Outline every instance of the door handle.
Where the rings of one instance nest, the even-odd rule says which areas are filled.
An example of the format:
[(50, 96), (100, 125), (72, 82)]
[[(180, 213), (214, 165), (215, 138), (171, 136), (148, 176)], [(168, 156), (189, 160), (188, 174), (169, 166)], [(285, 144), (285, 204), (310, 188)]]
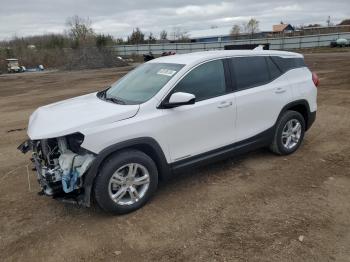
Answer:
[(276, 94), (280, 94), (286, 92), (286, 89), (279, 87), (280, 88), (276, 88), (275, 91)]
[(232, 106), (233, 103), (230, 101), (231, 102), (226, 101), (225, 102), (221, 102), (218, 106), (219, 109), (224, 108), (231, 106)]

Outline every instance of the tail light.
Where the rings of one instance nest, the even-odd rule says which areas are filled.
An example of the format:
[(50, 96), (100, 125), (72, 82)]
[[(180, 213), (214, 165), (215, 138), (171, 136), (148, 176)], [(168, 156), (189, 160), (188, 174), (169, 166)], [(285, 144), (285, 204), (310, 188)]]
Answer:
[(316, 73), (314, 72), (312, 72), (312, 79), (315, 86), (318, 87), (320, 82), (318, 77)]

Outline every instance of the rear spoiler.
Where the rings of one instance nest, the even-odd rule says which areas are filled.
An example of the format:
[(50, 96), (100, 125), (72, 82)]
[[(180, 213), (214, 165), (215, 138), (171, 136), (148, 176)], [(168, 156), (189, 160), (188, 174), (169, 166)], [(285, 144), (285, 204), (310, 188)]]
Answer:
[(258, 45), (258, 46), (253, 49), (253, 50), (258, 51), (263, 51), (264, 49), (264, 45)]

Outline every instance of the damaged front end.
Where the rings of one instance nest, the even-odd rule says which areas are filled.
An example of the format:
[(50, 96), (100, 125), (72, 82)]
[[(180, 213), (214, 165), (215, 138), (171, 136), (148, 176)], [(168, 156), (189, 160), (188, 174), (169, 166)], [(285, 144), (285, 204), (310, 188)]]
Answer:
[(38, 181), (42, 190), (38, 193), (45, 195), (51, 196), (58, 199), (70, 202), (74, 201), (77, 203), (81, 204), (84, 192), (83, 183), (83, 177), (89, 168), (95, 158), (94, 154), (86, 150), (80, 146), (84, 140), (84, 136), (78, 132), (67, 136), (55, 138), (36, 140), (28, 140), (21, 144), (18, 148), (22, 153), (27, 153), (28, 151), (32, 151), (32, 161), (35, 167)]

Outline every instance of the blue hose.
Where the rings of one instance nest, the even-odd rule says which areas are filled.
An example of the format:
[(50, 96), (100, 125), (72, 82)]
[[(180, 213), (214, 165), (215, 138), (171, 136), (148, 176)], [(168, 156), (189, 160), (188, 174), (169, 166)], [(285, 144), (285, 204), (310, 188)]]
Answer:
[(65, 193), (69, 193), (76, 189), (77, 187), (77, 182), (79, 174), (78, 173), (75, 169), (74, 171), (69, 173), (70, 174), (64, 175), (62, 177), (62, 183), (63, 189)]

